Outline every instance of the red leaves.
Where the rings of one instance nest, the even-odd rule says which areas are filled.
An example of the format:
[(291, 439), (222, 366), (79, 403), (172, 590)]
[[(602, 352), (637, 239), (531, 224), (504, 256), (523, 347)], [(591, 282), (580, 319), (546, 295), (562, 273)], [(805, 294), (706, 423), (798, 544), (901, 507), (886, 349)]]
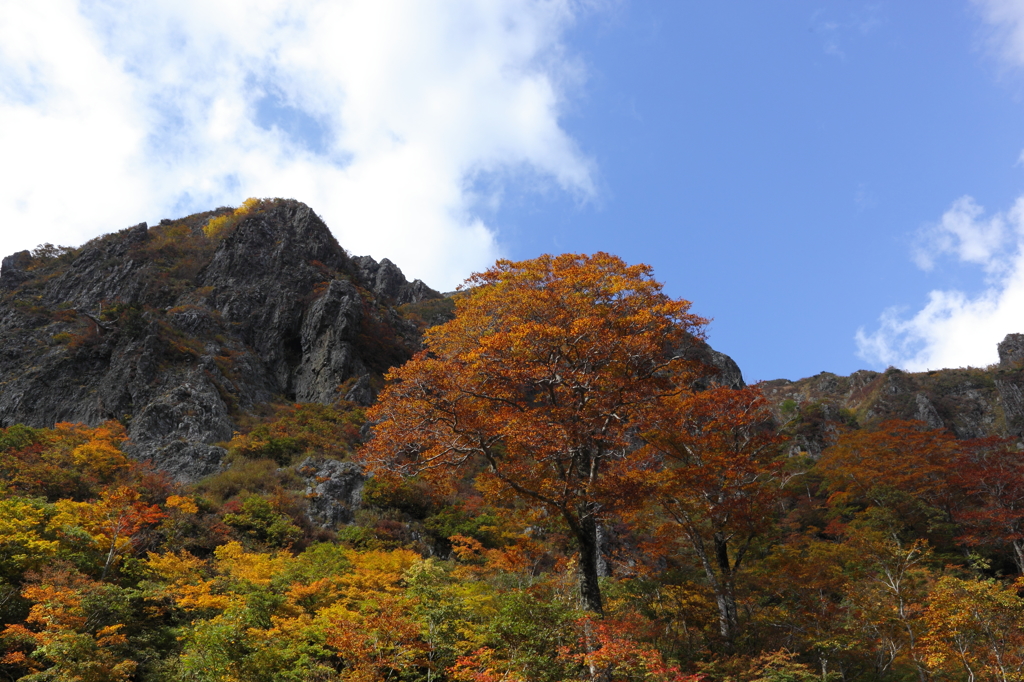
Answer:
[(743, 389), (715, 388), (700, 393), (677, 396), (666, 401), (653, 427), (644, 434), (652, 454), (660, 458), (663, 466), (657, 477), (658, 485), (656, 495), (673, 510), (692, 520), (695, 526), (705, 522), (716, 532), (745, 535), (755, 534), (770, 521), (774, 502), (778, 498), (779, 487), (775, 479), (780, 469), (779, 447), (783, 440), (772, 428), (767, 402), (755, 386)]
[(585, 554), (580, 566), (592, 584), (585, 599), (593, 610), (601, 610), (594, 561), (596, 523), (627, 502), (618, 491), (601, 486), (602, 479), (614, 470), (636, 463), (634, 432), (663, 397), (677, 393), (703, 369), (674, 356), (672, 352), (700, 335), (705, 321), (688, 313), (689, 302), (665, 297), (647, 265), (628, 266), (615, 256), (600, 253), (590, 256), (568, 254), (519, 262), (499, 261), (490, 271), (469, 278), (470, 289), (457, 300), (456, 319), (427, 331), (426, 350), (388, 376), (391, 382), (367, 417), (376, 424), (375, 436), (359, 456), (372, 471), (420, 472), (437, 480), (451, 480), (456, 469), (482, 462), (500, 486), (486, 486), (489, 493), (537, 502), (566, 522)]
[(883, 423), (876, 431), (854, 431), (843, 434), (837, 443), (824, 453), (818, 467), (825, 476), (834, 497), (840, 494), (839, 500), (863, 499), (875, 504), (881, 504), (886, 490), (896, 490), (937, 506), (945, 504), (950, 493), (949, 480), (958, 458), (959, 445), (955, 437), (949, 432), (937, 430), (926, 430), (921, 422), (892, 420)]
[[(716, 388), (694, 394), (684, 394), (665, 400), (645, 434), (653, 468), (638, 475), (649, 484), (650, 495), (673, 523), (662, 527), (662, 534), (674, 539), (681, 533), (696, 556), (715, 595), (719, 613), (719, 632), (729, 642), (739, 631), (739, 615), (736, 603), (736, 576), (754, 539), (773, 525), (775, 504), (780, 492), (776, 477), (780, 469), (779, 451), (782, 440), (773, 430), (767, 403), (756, 386), (743, 389)], [(649, 515), (655, 510), (653, 506), (646, 509)]]
[(326, 644), (336, 650), (346, 665), (346, 679), (370, 682), (382, 679), (389, 679), (400, 671), (425, 665), (427, 648), (421, 637), (419, 624), (408, 616), (411, 605), (408, 600), (382, 595), (377, 598), (377, 604), (371, 605), (361, 613), (334, 618), (326, 628)]
[(704, 676), (683, 674), (678, 668), (667, 665), (659, 651), (651, 645), (638, 640), (637, 634), (644, 629), (644, 622), (635, 616), (620, 620), (610, 619), (595, 620), (589, 617), (581, 619), (577, 624), (580, 635), (578, 645), (575, 649), (563, 648), (562, 657), (590, 670), (591, 677), (609, 682), (628, 682), (632, 680), (647, 680), (651, 682), (701, 682)]
[(971, 546), (1011, 545), (1018, 572), (1024, 573), (1024, 452), (1011, 448), (1009, 442), (999, 439), (987, 439), (962, 443), (962, 452), (955, 470), (954, 481), (968, 497), (968, 503), (956, 509), (954, 516), (964, 529), (960, 539)]

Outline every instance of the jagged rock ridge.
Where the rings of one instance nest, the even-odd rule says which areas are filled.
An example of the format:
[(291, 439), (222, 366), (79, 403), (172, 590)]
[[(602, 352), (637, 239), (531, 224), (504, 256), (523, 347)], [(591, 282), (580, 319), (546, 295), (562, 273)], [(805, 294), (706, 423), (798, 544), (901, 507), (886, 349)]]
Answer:
[[(405, 361), (419, 348), (420, 326), (397, 309), (444, 299), (420, 281), (409, 282), (391, 261), (349, 256), (310, 207), (293, 200), (263, 201), (257, 209), (234, 218), (231, 209), (221, 209), (148, 228), (145, 223), (94, 240), (79, 249), (44, 248), (3, 258), (0, 282), (0, 425), (50, 426), (61, 421), (95, 424), (113, 418), (127, 423), (134, 456), (150, 460), (182, 480), (193, 480), (218, 469), (224, 450), (214, 444), (231, 439), (237, 415), (274, 400), (329, 403), (341, 399), (370, 404), (387, 368)], [(233, 220), (225, 234), (210, 239), (202, 230), (213, 217)]]
[(797, 381), (776, 380), (763, 383), (764, 393), (774, 404), (779, 425), (789, 425), (794, 438), (794, 450), (803, 450), (817, 457), (842, 425), (869, 427), (887, 419), (912, 419), (924, 422), (931, 428), (946, 428), (962, 439), (990, 436), (1024, 437), (1024, 334), (1008, 334), (998, 347), (1000, 362), (987, 368), (946, 369), (915, 373), (890, 368), (884, 372), (862, 370), (845, 377), (826, 372)]

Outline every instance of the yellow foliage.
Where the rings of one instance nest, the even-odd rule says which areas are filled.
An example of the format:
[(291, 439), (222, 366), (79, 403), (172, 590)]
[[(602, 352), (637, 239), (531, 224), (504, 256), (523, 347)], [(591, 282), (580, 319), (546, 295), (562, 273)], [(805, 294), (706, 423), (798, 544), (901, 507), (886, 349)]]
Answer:
[(181, 608), (188, 610), (224, 610), (232, 605), (232, 595), (213, 593), (214, 581), (207, 581), (201, 580), (196, 584), (186, 584), (178, 586), (173, 590), (169, 594)]
[(72, 459), (75, 464), (84, 468), (90, 469), (105, 478), (119, 470), (127, 469), (130, 464), (128, 459), (112, 441), (106, 440), (91, 439), (85, 443), (76, 447), (72, 453)]
[(937, 581), (930, 593), (930, 603), (924, 614), (927, 630), (922, 639), (926, 662), (932, 669), (954, 675), (965, 672), (971, 680), (976, 674), (983, 679), (1020, 679), (1024, 668), (1024, 600), (1018, 594), (1024, 583), (1024, 577), (1006, 585), (993, 580), (963, 580), (947, 574)]
[(124, 624), (119, 623), (113, 625), (104, 627), (98, 630), (96, 634), (96, 641), (98, 646), (102, 646), (122, 645), (127, 643), (127, 637), (119, 632), (124, 626)]
[(42, 679), (117, 682), (130, 680), (138, 664), (124, 655), (129, 653), (122, 648), (129, 640), (120, 631), (124, 626), (120, 622), (100, 627), (92, 634), (94, 612), (91, 606), (103, 593), (103, 583), (92, 580), (73, 570), (59, 568), (45, 570), (39, 582), (27, 585), (22, 592), (23, 597), (33, 603), (24, 624), (9, 625), (0, 636), (11, 643), (31, 644), (36, 648), (31, 653), (4, 657), (3, 662), (39, 668), (42, 663), (48, 668)]
[(287, 607), (293, 614), (306, 613), (312, 614), (335, 602), (339, 598), (338, 585), (339, 581), (337, 575), (317, 580), (308, 584), (297, 582), (291, 584), (285, 594)]
[(35, 560), (54, 555), (58, 548), (58, 542), (45, 539), (39, 534), (45, 522), (44, 512), (32, 503), (14, 498), (4, 500), (0, 499), (0, 564), (10, 562), (18, 569), (24, 569)]
[(200, 577), (203, 566), (203, 561), (185, 550), (177, 553), (169, 552), (164, 554), (148, 553), (146, 564), (165, 581), (176, 584), (182, 584)]
[(231, 601), (230, 596), (212, 593), (215, 581), (202, 579), (202, 570), (205, 565), (203, 561), (186, 551), (176, 553), (170, 552), (163, 554), (149, 553), (146, 562), (151, 569), (168, 584), (162, 589), (162, 593), (171, 598), (181, 607), (188, 610), (222, 610), (230, 607)]
[(353, 570), (339, 578), (339, 582), (345, 589), (347, 596), (351, 599), (362, 599), (369, 593), (396, 593), (402, 590), (401, 582), (406, 571), (421, 559), (417, 553), (409, 550), (400, 549), (392, 551), (373, 550), (362, 552), (352, 552), (348, 557), (352, 563)]
[(283, 571), (292, 560), (291, 556), (285, 552), (278, 552), (274, 554), (246, 552), (238, 541), (234, 541), (218, 547), (214, 551), (218, 572), (239, 580), (243, 580), (259, 586), (269, 586), (272, 578)]
[(261, 206), (263, 200), (254, 197), (250, 197), (245, 200), (240, 207), (236, 210), (236, 214), (244, 214), (249, 213), (257, 209)]
[(59, 423), (54, 426), (55, 445), (59, 448), (71, 448), (71, 463), (85, 472), (109, 480), (113, 475), (128, 470), (132, 465), (132, 461), (124, 455), (120, 448), (127, 439), (127, 434), (123, 425), (115, 421), (109, 421), (97, 427), (89, 427), (83, 424)]
[(175, 508), (184, 513), (194, 514), (198, 512), (198, 507), (192, 498), (185, 496), (172, 495), (167, 498), (165, 503), (166, 507), (174, 509)]
[(228, 226), (230, 221), (235, 217), (233, 213), (211, 218), (203, 228), (204, 234), (211, 239), (218, 239)]
[(230, 228), (237, 224), (238, 220), (248, 214), (260, 208), (263, 204), (263, 200), (256, 198), (248, 198), (236, 209), (231, 213), (211, 218), (203, 228), (204, 235), (210, 239), (219, 239), (226, 235)]

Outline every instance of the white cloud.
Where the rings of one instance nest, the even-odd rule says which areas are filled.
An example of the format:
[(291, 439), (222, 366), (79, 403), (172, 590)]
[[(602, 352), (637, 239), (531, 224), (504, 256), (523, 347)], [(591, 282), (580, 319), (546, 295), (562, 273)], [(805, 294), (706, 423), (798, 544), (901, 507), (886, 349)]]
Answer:
[(1007, 333), (1024, 331), (1024, 197), (1019, 198), (1009, 211), (986, 219), (982, 210), (970, 196), (956, 200), (937, 224), (924, 230), (914, 258), (924, 269), (931, 269), (940, 255), (954, 255), (959, 261), (981, 266), (987, 274), (987, 290), (973, 298), (959, 291), (932, 291), (926, 306), (909, 318), (904, 318), (900, 309), (889, 309), (880, 317), (880, 329), (870, 334), (859, 328), (856, 337), (860, 357), (872, 363), (901, 366), (914, 371), (963, 366), (985, 366), (997, 361), (996, 346)]
[(495, 228), (482, 223), (471, 182), (482, 173), (513, 180), (518, 175), (539, 176), (580, 198), (592, 195), (592, 166), (559, 124), (567, 92), (581, 79), (581, 66), (566, 53), (562, 37), (579, 9), (572, 0), (351, 0), (345, 3), (326, 0), (153, 0), (143, 3), (120, 0), (52, 0), (47, 3), (0, 2), (0, 148), (5, 150), (0, 190), (0, 256), (44, 241), (77, 244), (94, 235), (133, 224), (239, 202), (248, 196), (286, 196), (306, 201), (325, 218), (343, 246), (355, 253), (391, 258), (408, 274), (441, 288), (452, 287), (471, 271), (485, 267), (499, 254)]
[[(912, 256), (920, 268), (932, 271), (943, 256), (951, 256), (962, 262), (981, 267), (986, 275), (986, 290), (973, 297), (959, 291), (932, 291), (925, 307), (907, 318), (902, 309), (894, 308), (883, 312), (878, 330), (869, 334), (861, 327), (856, 335), (859, 356), (872, 363), (901, 366), (911, 370), (966, 366), (984, 366), (997, 361), (996, 345), (1007, 333), (1024, 332), (1024, 195), (1009, 210), (986, 218), (983, 209), (968, 195), (955, 201), (939, 222), (920, 233)], [(1020, 0), (972, 0), (989, 29), (988, 44), (1006, 66), (1012, 69), (1024, 68), (1024, 3)]]

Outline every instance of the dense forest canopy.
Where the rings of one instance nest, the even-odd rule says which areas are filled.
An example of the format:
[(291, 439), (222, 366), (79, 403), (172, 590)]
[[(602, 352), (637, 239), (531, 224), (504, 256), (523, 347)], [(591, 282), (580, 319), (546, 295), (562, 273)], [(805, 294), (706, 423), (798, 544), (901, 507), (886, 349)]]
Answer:
[[(425, 330), (423, 352), (393, 370), (373, 408), (338, 398), (328, 405), (278, 399), (240, 418), (220, 472), (188, 484), (126, 455), (127, 421), (0, 429), (0, 680), (200, 680), (601, 680), (605, 681), (1024, 680), (1024, 459), (1015, 439), (963, 438), (920, 421), (890, 420), (860, 424), (851, 413), (829, 416), (800, 405), (773, 409), (761, 388), (720, 385), (714, 369), (685, 351), (701, 337), (704, 321), (690, 314), (687, 303), (666, 297), (646, 266), (628, 266), (614, 256), (597, 253), (498, 263), (455, 298), (455, 312)], [(374, 472), (343, 516), (323, 520), (312, 462), (358, 463)], [(189, 239), (223, 239), (240, 215), (221, 212)], [(824, 445), (819, 453), (800, 448), (811, 428)], [(42, 266), (69, 256), (57, 250), (36, 255)]]

